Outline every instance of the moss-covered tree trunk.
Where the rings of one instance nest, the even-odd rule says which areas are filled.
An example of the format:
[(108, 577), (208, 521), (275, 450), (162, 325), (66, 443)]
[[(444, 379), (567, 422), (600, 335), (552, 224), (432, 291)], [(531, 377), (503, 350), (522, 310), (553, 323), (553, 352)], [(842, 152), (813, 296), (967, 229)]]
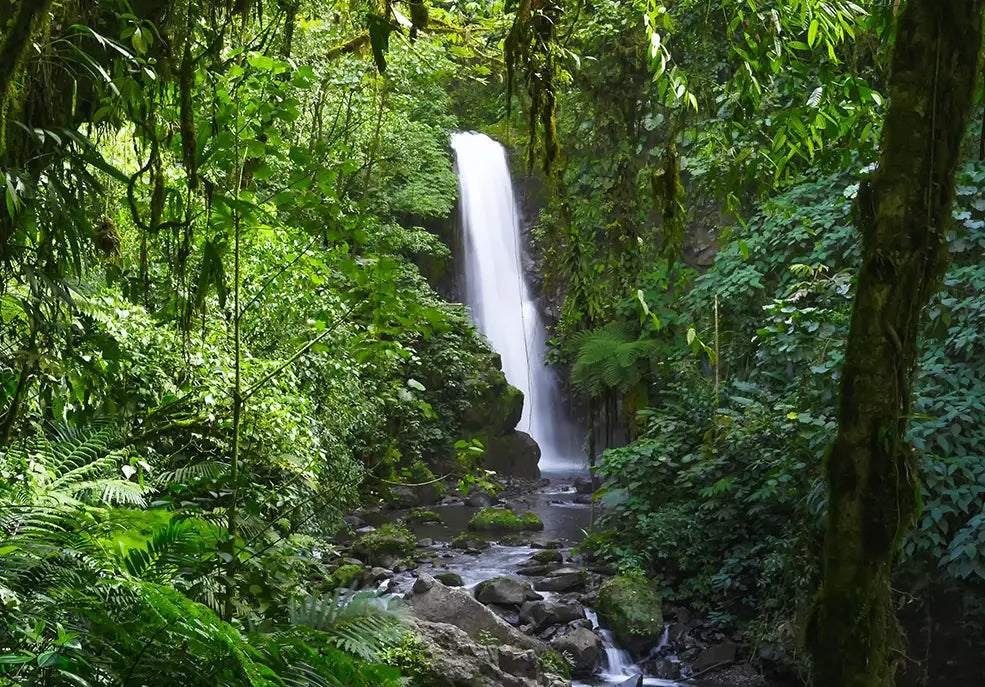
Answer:
[(858, 194), (855, 220), (862, 237), (862, 258), (842, 375), (838, 434), (827, 460), (829, 499), (822, 582), (808, 634), (816, 687), (884, 687), (893, 684), (896, 661), (902, 657), (901, 639), (893, 608), (890, 578), (893, 559), (916, 514), (917, 470), (912, 451), (904, 439), (911, 410), (911, 389), (921, 311), (939, 284), (947, 263), (946, 231), (950, 223), (956, 170), (976, 85), (985, 0), (909, 0), (899, 18), (880, 163), (872, 179)]

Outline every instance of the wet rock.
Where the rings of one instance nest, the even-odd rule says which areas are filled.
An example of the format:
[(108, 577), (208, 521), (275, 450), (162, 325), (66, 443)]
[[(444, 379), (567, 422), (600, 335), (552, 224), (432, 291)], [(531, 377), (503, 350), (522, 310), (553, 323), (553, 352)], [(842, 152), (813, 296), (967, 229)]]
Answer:
[(643, 687), (643, 674), (630, 677), (618, 683), (617, 682), (617, 687)]
[(434, 540), (430, 538), (426, 538), (418, 540), (417, 544), (418, 548), (431, 548), (434, 544)]
[(492, 637), (500, 643), (535, 649), (539, 651), (545, 649), (544, 644), (534, 638), (524, 634), (506, 622), (486, 606), (475, 599), (469, 591), (461, 588), (450, 588), (436, 581), (425, 593), (407, 595), (405, 599), (410, 609), (419, 619), (434, 623), (451, 624), (465, 632), (472, 640), (477, 641), (486, 636)]
[(560, 563), (562, 560), (562, 552), (556, 549), (545, 549), (547, 550), (538, 551), (531, 555), (531, 560), (541, 563), (550, 563), (555, 562)]
[(360, 566), (365, 565), (363, 561), (357, 558), (350, 557), (346, 557), (341, 559), (341, 565), (355, 565)]
[(592, 481), (590, 478), (578, 477), (574, 479), (573, 485), (578, 494), (592, 494), (594, 490)]
[(385, 507), (401, 509), (411, 508), (418, 505), (418, 499), (413, 489), (409, 487), (395, 486), (390, 488), (390, 499)]
[(573, 621), (569, 623), (569, 628), (575, 629), (579, 627), (583, 627), (590, 630), (594, 628), (592, 621), (586, 618), (582, 618)]
[(540, 447), (530, 435), (524, 432), (514, 430), (499, 436), (489, 437), (485, 443), (485, 450), (482, 457), (483, 466), (500, 474), (530, 479), (540, 479), (540, 473), (538, 465), (541, 453)]
[(650, 664), (650, 670), (655, 677), (666, 680), (678, 680), (681, 676), (680, 665), (672, 661), (668, 658), (658, 658)]
[(526, 599), (526, 585), (511, 578), (500, 576), (480, 582), (475, 589), (475, 598), (479, 601), (486, 604), (517, 605), (523, 604)]
[(478, 536), (467, 533), (463, 533), (452, 539), (451, 546), (454, 548), (464, 550), (469, 553), (478, 553), (483, 550), (488, 549), (491, 545), (488, 541)]
[(572, 664), (572, 673), (576, 675), (591, 675), (596, 669), (603, 650), (603, 644), (601, 638), (592, 631), (584, 628), (579, 628), (571, 632), (556, 638), (551, 643), (551, 647), (563, 655), (569, 656)]
[(516, 627), (521, 624), (521, 619), (518, 612), (515, 607), (509, 606), (503, 606), (496, 604), (489, 604), (487, 607), (508, 623)]
[[(489, 646), (478, 642), (461, 629), (451, 624), (414, 620), (412, 628), (426, 649), (428, 657), (423, 683), (433, 687), (556, 687), (558, 683), (549, 679), (549, 675), (542, 675), (540, 680), (529, 676), (529, 663), (522, 648)], [(504, 669), (517, 670), (517, 675)]]
[(412, 588), (412, 592), (415, 594), (422, 594), (430, 591), (436, 582), (436, 579), (427, 573), (420, 573)]
[(551, 625), (563, 624), (586, 617), (584, 609), (580, 604), (558, 604), (545, 601), (533, 601), (523, 604), (520, 610), (520, 617), (524, 622), (532, 624), (537, 630)]
[(490, 532), (516, 532), (544, 530), (544, 525), (540, 517), (532, 511), (515, 511), (505, 508), (483, 508), (468, 523), (468, 530)]
[(348, 515), (343, 517), (343, 522), (345, 522), (348, 526), (354, 530), (357, 530), (362, 527), (366, 525), (365, 521), (360, 517), (356, 515)]
[(480, 508), (492, 507), (496, 502), (495, 497), (483, 492), (472, 492), (465, 498), (464, 502), (466, 506)]
[(434, 578), (449, 587), (462, 587), (464, 583), (460, 575), (454, 572), (442, 572), (434, 574)]
[(500, 669), (511, 675), (533, 679), (538, 678), (539, 667), (537, 655), (533, 650), (523, 650), (509, 646), (503, 646), (499, 648), (498, 662)]
[(362, 535), (371, 533), (376, 531), (376, 527), (369, 525), (365, 525), (356, 529), (356, 534)]
[(731, 642), (725, 642), (702, 650), (694, 663), (692, 669), (694, 673), (705, 671), (717, 666), (724, 666), (732, 663), (736, 660), (737, 645)]
[(563, 542), (556, 540), (535, 540), (530, 543), (530, 547), (537, 549), (557, 549), (562, 548)]
[(537, 601), (542, 600), (546, 597), (529, 588), (526, 591), (526, 601)]
[(367, 577), (371, 584), (377, 584), (383, 580), (392, 578), (395, 574), (393, 570), (381, 567), (374, 567), (368, 571)]
[(591, 494), (578, 494), (573, 500), (574, 503), (582, 505), (589, 505), (593, 502), (593, 498)]
[(561, 593), (574, 591), (585, 588), (585, 577), (582, 570), (573, 568), (560, 568), (550, 573), (549, 576), (537, 581), (534, 586), (536, 590), (540, 591), (557, 592)]
[(630, 650), (641, 651), (657, 643), (661, 638), (664, 626), (661, 607), (662, 599), (660, 592), (653, 583), (641, 575), (621, 575), (610, 579), (603, 583), (598, 593), (598, 611), (606, 616), (616, 635)]
[(537, 577), (547, 575), (560, 567), (558, 564), (529, 562), (518, 566), (517, 573), (524, 576), (533, 576)]

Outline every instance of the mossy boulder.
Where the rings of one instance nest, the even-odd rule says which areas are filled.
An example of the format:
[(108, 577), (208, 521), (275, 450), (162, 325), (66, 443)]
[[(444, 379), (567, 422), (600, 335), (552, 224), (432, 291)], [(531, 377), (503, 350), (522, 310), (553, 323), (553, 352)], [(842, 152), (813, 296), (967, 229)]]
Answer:
[(510, 431), (502, 435), (490, 437), (479, 437), (484, 445), (484, 452), (482, 458), (482, 463), (484, 467), (501, 474), (528, 479), (539, 479), (541, 475), (539, 468), (539, 462), (541, 455), (541, 449), (535, 440), (526, 432), (518, 431)]
[(540, 517), (531, 511), (518, 512), (502, 508), (482, 508), (471, 520), (468, 524), (468, 529), (475, 531), (502, 532), (537, 531), (544, 529), (544, 525)]
[(354, 564), (344, 564), (335, 570), (331, 575), (328, 581), (328, 586), (332, 588), (347, 587), (353, 587), (360, 581), (364, 572), (363, 566)]
[(412, 555), (415, 549), (416, 541), (414, 536), (404, 527), (387, 522), (375, 531), (362, 536), (353, 544), (353, 551), (370, 565), (390, 568), (399, 561)]
[(660, 641), (664, 628), (661, 596), (655, 585), (641, 574), (616, 575), (603, 583), (598, 593), (598, 605), (597, 610), (607, 618), (613, 630), (621, 640), (640, 649), (649, 644)]
[(476, 434), (483, 433), (489, 436), (498, 436), (513, 430), (521, 418), (524, 400), (523, 393), (508, 383), (501, 369), (501, 359), (496, 353), (490, 353), (487, 358), (479, 360), (476, 369), (482, 371), (469, 381), (470, 391), (469, 405), (463, 416), (463, 424), (466, 430)]
[(414, 509), (409, 512), (405, 517), (406, 522), (411, 523), (437, 523), (441, 522), (439, 515), (434, 510)]

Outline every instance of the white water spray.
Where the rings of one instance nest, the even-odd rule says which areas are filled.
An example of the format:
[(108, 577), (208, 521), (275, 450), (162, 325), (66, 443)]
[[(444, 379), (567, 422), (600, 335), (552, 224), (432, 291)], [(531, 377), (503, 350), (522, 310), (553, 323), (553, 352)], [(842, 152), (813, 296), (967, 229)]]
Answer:
[(516, 429), (528, 432), (540, 444), (542, 455), (539, 468), (546, 473), (570, 472), (584, 469), (584, 455), (580, 448), (580, 435), (563, 411), (560, 393), (551, 371), (545, 364), (546, 328), (523, 276), (519, 217), (504, 147), (487, 136), (472, 132), (453, 134), (451, 142), (457, 161), (464, 236), (466, 288), (466, 301), (471, 306), (474, 320), (501, 357), (507, 381), (524, 393), (523, 415)]

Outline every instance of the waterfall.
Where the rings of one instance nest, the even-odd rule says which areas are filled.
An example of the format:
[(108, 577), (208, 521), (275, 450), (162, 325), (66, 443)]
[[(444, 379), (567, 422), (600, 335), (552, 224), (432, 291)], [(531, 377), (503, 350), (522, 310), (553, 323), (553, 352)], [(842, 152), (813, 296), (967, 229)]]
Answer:
[(541, 447), (540, 469), (547, 473), (561, 473), (584, 469), (584, 456), (580, 446), (580, 434), (564, 412), (556, 380), (544, 361), (547, 333), (545, 325), (523, 275), (520, 221), (505, 150), (501, 145), (482, 133), (455, 133), (451, 140), (458, 171), (464, 240), (466, 287), (466, 299), (478, 327), (500, 355), (507, 381), (524, 393), (523, 414), (517, 428), (530, 434)]

